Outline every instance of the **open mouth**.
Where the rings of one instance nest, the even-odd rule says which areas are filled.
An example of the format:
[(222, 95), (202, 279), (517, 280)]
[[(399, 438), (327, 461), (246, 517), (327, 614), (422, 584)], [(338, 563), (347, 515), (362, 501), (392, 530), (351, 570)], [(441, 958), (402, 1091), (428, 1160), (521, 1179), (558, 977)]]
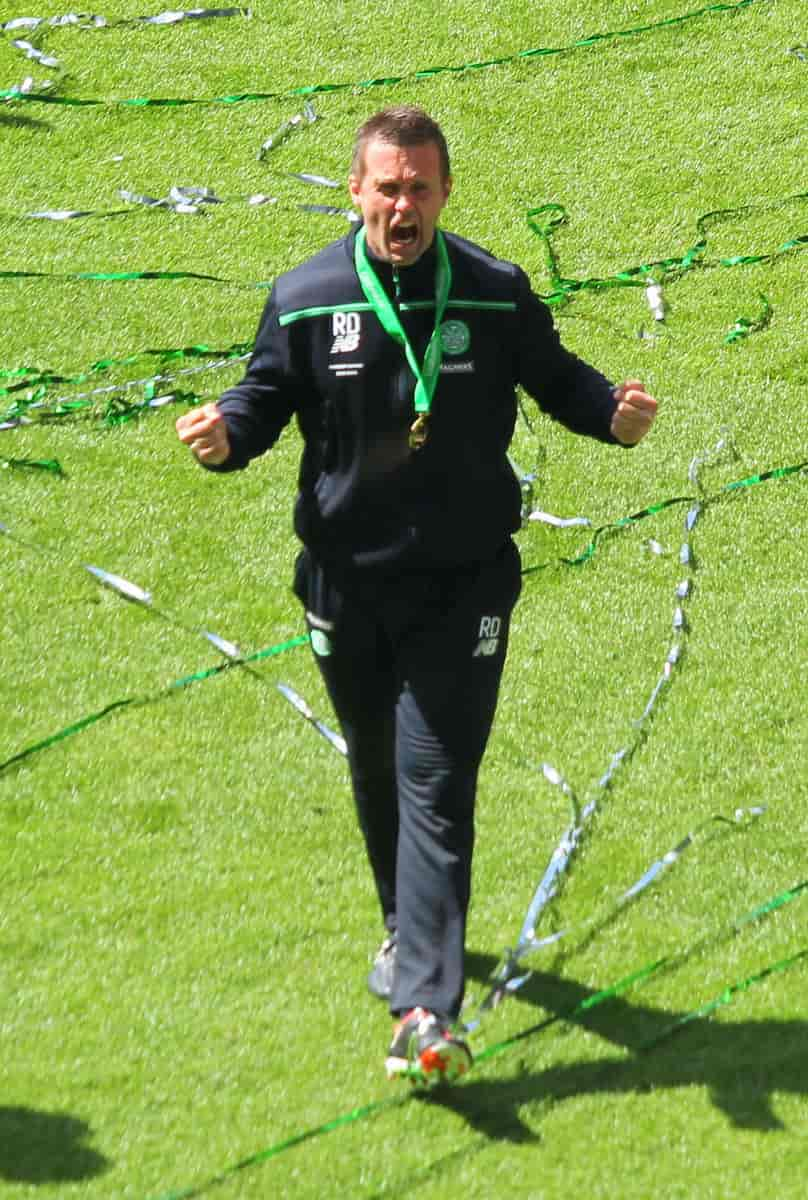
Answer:
[(391, 244), (398, 246), (405, 247), (413, 245), (417, 239), (417, 226), (414, 224), (401, 224), (391, 229), (390, 238)]

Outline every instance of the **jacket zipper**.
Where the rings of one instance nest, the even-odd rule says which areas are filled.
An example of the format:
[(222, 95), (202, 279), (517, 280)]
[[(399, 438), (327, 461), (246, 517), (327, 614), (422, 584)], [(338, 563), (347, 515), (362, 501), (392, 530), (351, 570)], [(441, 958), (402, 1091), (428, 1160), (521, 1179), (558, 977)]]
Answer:
[[(412, 374), (406, 359), (399, 370), (397, 390), (400, 404), (403, 409), (408, 403), (412, 404)], [(393, 265), (392, 276), (394, 291), (394, 305), (400, 320), (401, 316), (401, 281), (398, 268)]]

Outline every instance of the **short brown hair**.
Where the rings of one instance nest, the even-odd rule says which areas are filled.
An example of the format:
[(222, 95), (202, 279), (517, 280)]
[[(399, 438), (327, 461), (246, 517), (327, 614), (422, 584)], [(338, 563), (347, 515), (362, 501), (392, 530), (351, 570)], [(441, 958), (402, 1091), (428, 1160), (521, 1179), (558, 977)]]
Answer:
[(399, 106), (381, 110), (364, 122), (357, 132), (351, 165), (351, 173), (361, 179), (364, 169), (364, 154), (369, 141), (378, 140), (399, 147), (415, 146), (434, 143), (438, 151), (443, 182), (448, 182), (451, 174), (448, 147), (440, 126), (421, 108), (414, 106)]

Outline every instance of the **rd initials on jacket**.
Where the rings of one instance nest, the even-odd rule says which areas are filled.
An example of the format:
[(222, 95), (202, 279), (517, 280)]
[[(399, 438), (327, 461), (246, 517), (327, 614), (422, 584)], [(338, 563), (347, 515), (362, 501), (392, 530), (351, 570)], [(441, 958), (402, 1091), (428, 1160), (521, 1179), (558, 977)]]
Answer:
[(358, 349), (360, 341), (360, 332), (361, 326), (359, 313), (353, 312), (337, 312), (332, 314), (332, 331), (334, 339), (330, 353), (331, 355), (352, 353)]
[(497, 651), (499, 643), (499, 636), (501, 628), (501, 618), (497, 616), (482, 616), (478, 634), (478, 642), (471, 657), (485, 657), (494, 655)]

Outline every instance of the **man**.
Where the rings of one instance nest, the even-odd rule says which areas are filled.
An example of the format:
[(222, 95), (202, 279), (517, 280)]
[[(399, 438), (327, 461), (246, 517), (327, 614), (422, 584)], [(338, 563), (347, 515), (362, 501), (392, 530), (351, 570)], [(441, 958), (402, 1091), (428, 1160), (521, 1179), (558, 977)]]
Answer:
[(453, 1028), (463, 997), (465, 928), (470, 889), (476, 780), (495, 710), (511, 615), (520, 590), (520, 561), (511, 536), (520, 525), (520, 490), (506, 455), (515, 424), (517, 383), (572, 431), (628, 446), (640, 441), (653, 422), (657, 405), (636, 380), (616, 387), (560, 345), (548, 309), (534, 296), (524, 271), (437, 227), (452, 186), (447, 145), (439, 126), (419, 108), (401, 107), (378, 112), (358, 132), (348, 185), (363, 224), (274, 282), (245, 378), (220, 398), (179, 418), (177, 432), (203, 466), (228, 472), (270, 448), (294, 413), (304, 440), (294, 523), (302, 544), (293, 586), (305, 609), (311, 644), (347, 743), (353, 790), (387, 933), (368, 981), (397, 1019), (386, 1063), (389, 1076), (417, 1072), (429, 1082), (455, 1079), (471, 1065), (470, 1050)]

